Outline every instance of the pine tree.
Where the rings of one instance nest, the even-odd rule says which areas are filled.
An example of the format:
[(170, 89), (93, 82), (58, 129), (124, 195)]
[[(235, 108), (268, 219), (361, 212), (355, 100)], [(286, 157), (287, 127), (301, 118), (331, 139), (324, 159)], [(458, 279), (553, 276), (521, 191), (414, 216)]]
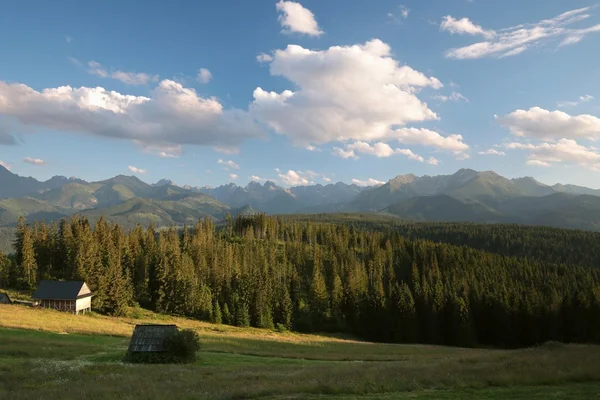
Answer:
[(31, 230), (28, 225), (23, 228), (21, 240), (20, 260), (19, 271), (19, 280), (21, 287), (28, 289), (32, 289), (36, 287), (37, 279), (37, 267), (35, 249)]
[(214, 302), (212, 317), (213, 315), (213, 322), (217, 324), (221, 324), (224, 322), (223, 321), (220, 304), (216, 299)]

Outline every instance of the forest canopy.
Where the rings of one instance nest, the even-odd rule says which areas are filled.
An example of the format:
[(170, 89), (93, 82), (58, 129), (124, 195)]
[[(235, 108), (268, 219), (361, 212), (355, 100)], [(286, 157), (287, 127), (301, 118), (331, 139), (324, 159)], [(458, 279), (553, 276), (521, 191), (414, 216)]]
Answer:
[(84, 217), (74, 217), (56, 224), (37, 223), (31, 226), (20, 220), (17, 229), (14, 262), (0, 255), (0, 286), (33, 289), (40, 279), (84, 279), (95, 293), (93, 308), (98, 311), (117, 315), (125, 313), (130, 306), (137, 305), (156, 311), (234, 325), (297, 330), (307, 332), (348, 332), (373, 341), (475, 346), (521, 347), (552, 340), (568, 342), (600, 342), (600, 269), (595, 268), (600, 252), (600, 241), (589, 239), (596, 234), (556, 229), (460, 224), (428, 224), (416, 229), (384, 221), (358, 224), (256, 215), (230, 218), (222, 229), (216, 229), (211, 220), (199, 221), (192, 227), (156, 231), (153, 227), (126, 230), (102, 219), (93, 227)]

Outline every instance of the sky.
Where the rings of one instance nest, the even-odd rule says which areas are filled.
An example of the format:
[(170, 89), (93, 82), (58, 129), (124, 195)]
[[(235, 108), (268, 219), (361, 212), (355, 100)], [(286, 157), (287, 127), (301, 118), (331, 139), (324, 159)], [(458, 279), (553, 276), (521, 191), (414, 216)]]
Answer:
[(548, 185), (560, 182), (600, 188), (600, 102), (600, 2), (573, 0), (415, 0), (389, 1), (328, 0), (276, 1), (271, 0), (159, 1), (106, 0), (101, 2), (24, 0), (1, 2), (0, 15), (0, 163), (18, 174), (44, 180), (56, 175), (75, 176), (92, 182), (121, 174), (134, 175), (150, 183), (166, 177), (179, 185), (214, 186), (231, 182), (241, 184), (269, 179), (284, 186), (339, 182), (375, 185), (402, 174), (430, 175), (451, 174), (461, 168), (491, 170), (508, 177), (532, 176)]

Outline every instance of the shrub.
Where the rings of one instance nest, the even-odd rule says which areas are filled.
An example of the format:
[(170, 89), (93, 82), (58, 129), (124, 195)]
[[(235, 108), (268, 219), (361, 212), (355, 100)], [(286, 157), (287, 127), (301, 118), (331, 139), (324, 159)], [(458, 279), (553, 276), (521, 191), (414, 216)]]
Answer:
[(196, 353), (200, 348), (200, 342), (198, 334), (194, 330), (188, 329), (178, 331), (178, 333), (165, 339), (164, 345), (166, 353), (172, 356), (174, 363), (190, 363), (196, 361)]
[(164, 352), (153, 352), (128, 353), (126, 357), (126, 362), (137, 363), (156, 364), (179, 363), (193, 363), (196, 359), (196, 353), (200, 348), (200, 342), (198, 334), (194, 331), (190, 329), (184, 329), (164, 339)]

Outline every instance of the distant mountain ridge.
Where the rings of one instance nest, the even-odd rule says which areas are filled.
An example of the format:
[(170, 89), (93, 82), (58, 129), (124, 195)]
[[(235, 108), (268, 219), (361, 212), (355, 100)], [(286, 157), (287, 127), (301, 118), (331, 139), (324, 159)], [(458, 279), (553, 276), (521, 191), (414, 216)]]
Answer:
[(12, 227), (22, 214), (31, 222), (42, 219), (49, 221), (69, 216), (75, 213), (86, 215), (93, 222), (103, 215), (108, 219), (129, 226), (152, 223), (156, 226), (181, 225), (205, 217), (222, 220), (227, 212), (233, 215), (263, 212), (270, 214), (296, 214), (348, 212), (362, 212), (377, 213), (418, 221), (465, 221), (474, 222), (540, 224), (564, 227), (600, 230), (600, 190), (565, 184), (546, 185), (530, 177), (509, 179), (491, 171), (478, 171), (462, 169), (453, 174), (433, 176), (398, 175), (382, 185), (365, 187), (340, 182), (325, 185), (319, 184), (284, 188), (271, 181), (251, 182), (244, 187), (231, 183), (214, 188), (208, 187), (177, 186), (170, 179), (162, 179), (153, 184), (146, 183), (134, 176), (119, 175), (99, 182), (87, 182), (81, 179), (56, 176), (42, 183), (31, 177), (21, 177), (0, 166), (0, 227)]

